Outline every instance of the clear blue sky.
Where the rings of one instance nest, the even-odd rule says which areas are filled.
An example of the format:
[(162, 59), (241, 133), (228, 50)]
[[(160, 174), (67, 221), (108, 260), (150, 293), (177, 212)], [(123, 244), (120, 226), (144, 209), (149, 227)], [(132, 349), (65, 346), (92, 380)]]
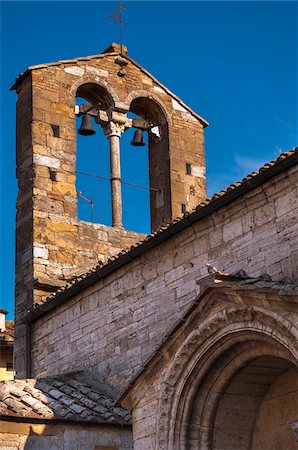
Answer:
[[(266, 162), (277, 157), (280, 151), (286, 151), (297, 145), (297, 2), (157, 2), (127, 2), (124, 20), (124, 42), (131, 56), (210, 123), (205, 133), (208, 189), (209, 196), (229, 184), (240, 179)], [(13, 312), (14, 282), (14, 258), (15, 206), (17, 191), (15, 176), (15, 111), (16, 93), (8, 91), (17, 75), (31, 65), (99, 53), (110, 43), (118, 40), (118, 27), (107, 15), (116, 11), (117, 3), (112, 1), (82, 2), (25, 2), (1, 1), (1, 131), (1, 307)], [(78, 141), (78, 168), (94, 173), (108, 175), (106, 138), (97, 132), (96, 137)], [(137, 231), (148, 232), (148, 196), (145, 191), (123, 187), (125, 227)], [(148, 183), (146, 169), (146, 152), (128, 145), (133, 135), (128, 133), (122, 143), (122, 171), (124, 180), (144, 184)], [(108, 182), (91, 181), (79, 176), (78, 188), (95, 201), (95, 218), (108, 224), (110, 220), (110, 208), (107, 200)], [(80, 202), (80, 217), (89, 220), (91, 211), (85, 202)], [(101, 151), (95, 144), (99, 141)]]

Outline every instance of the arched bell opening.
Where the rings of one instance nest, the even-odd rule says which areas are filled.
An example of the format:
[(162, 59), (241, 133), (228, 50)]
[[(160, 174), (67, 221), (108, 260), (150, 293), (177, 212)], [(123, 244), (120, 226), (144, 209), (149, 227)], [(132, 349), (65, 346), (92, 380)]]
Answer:
[[(77, 144), (76, 161), (76, 186), (78, 202), (78, 215), (79, 219), (89, 222), (94, 222), (107, 225), (111, 225), (111, 203), (110, 170), (109, 145), (108, 140), (104, 135), (102, 127), (97, 122), (97, 115), (99, 110), (105, 112), (114, 105), (114, 101), (110, 92), (104, 87), (95, 83), (89, 82), (79, 86), (76, 91), (76, 140)], [(93, 105), (94, 109), (89, 110)], [(82, 113), (87, 110), (86, 114)]]
[(297, 362), (289, 351), (279, 342), (259, 333), (249, 332), (242, 332), (227, 336), (214, 344), (195, 362), (191, 361), (185, 370), (187, 376), (180, 388), (176, 388), (176, 394), (172, 406), (172, 429), (169, 436), (170, 448), (174, 449), (245, 450), (253, 449), (264, 450), (281, 450), (296, 447), (295, 428), (297, 424), (298, 384)]
[[(148, 155), (148, 132), (134, 127), (130, 127), (122, 134), (120, 142), (121, 148), (121, 172), (122, 184), (121, 188), (122, 192), (123, 222), (124, 228), (130, 230), (146, 234), (150, 233), (150, 193), (148, 188), (149, 184)], [(133, 120), (138, 119), (138, 116), (130, 111), (126, 113), (128, 120)], [(139, 146), (133, 143), (134, 137), (136, 133), (140, 133)]]
[[(151, 231), (155, 231), (161, 226), (169, 222), (171, 218), (170, 174), (169, 145), (169, 138), (168, 123), (166, 115), (162, 108), (155, 100), (140, 96), (132, 100), (130, 107), (130, 113), (144, 121), (141, 127), (145, 141), (147, 145), (139, 148), (136, 145), (134, 153), (142, 151), (143, 160), (147, 161), (149, 179), (150, 195), (150, 213)], [(134, 127), (134, 136), (132, 133), (132, 138), (137, 138)]]
[(79, 86), (76, 92), (76, 96), (83, 98), (88, 101), (91, 105), (95, 106), (95, 105), (99, 104), (101, 110), (106, 110), (114, 105), (114, 101), (112, 96), (105, 87), (95, 83), (89, 82)]

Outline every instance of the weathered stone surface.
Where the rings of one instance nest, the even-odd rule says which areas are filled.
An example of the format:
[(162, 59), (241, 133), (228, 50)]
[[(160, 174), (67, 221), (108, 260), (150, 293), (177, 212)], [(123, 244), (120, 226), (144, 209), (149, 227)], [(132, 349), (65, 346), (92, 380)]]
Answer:
[[(99, 262), (103, 262), (135, 243), (141, 238), (139, 234), (83, 222), (77, 219), (77, 209), (75, 165), (76, 155), (75, 98), (78, 88), (85, 83), (99, 83), (99, 94), (104, 105), (110, 105), (110, 96), (121, 108), (112, 113), (116, 121), (122, 119), (132, 103), (136, 111), (146, 109), (149, 119), (159, 124), (157, 141), (150, 139), (150, 184), (159, 191), (151, 191), (151, 218), (153, 230), (182, 213), (182, 202), (188, 211), (197, 205), (200, 200), (205, 198), (203, 122), (175, 97), (157, 83), (152, 77), (130, 62), (125, 68), (127, 75), (121, 79), (117, 74), (120, 66), (115, 63), (117, 55), (102, 57), (76, 61), (72, 64), (41, 66), (34, 69), (18, 88), (19, 97), (17, 115), (19, 130), (17, 140), (17, 156), (19, 187), (17, 228), (18, 232), (17, 259), (17, 272), (23, 272), (21, 246), (39, 248), (44, 246), (43, 255), (39, 252), (33, 261), (31, 279), (42, 276), (57, 283), (90, 269)], [(28, 309), (36, 302), (44, 300), (49, 294), (39, 289), (32, 292), (19, 278), (17, 292), (28, 292)], [(22, 226), (25, 211), (35, 218), (33, 223)], [(191, 176), (185, 173), (186, 161), (194, 167), (194, 172)], [(17, 343), (16, 352), (24, 355), (22, 344)], [(59, 137), (54, 137), (53, 126), (59, 127)], [(24, 204), (24, 198), (34, 201), (29, 206)], [(55, 221), (50, 220), (50, 214), (56, 215)], [(72, 219), (72, 223), (65, 223), (66, 218)], [(102, 83), (108, 83), (106, 92)], [(30, 167), (33, 171), (33, 175), (28, 172)], [(32, 280), (27, 282), (32, 287)], [(200, 168), (198, 174), (195, 168)]]
[[(298, 267), (291, 260), (297, 258), (297, 222), (291, 220), (297, 213), (294, 201), (292, 211), (288, 213), (288, 224), (292, 223), (292, 227), (287, 227), (277, 219), (275, 206), (277, 196), (285, 197), (291, 192), (296, 190), (296, 172), (291, 174), (284, 172), (276, 177), (283, 185), (283, 179), (287, 178), (288, 182), (281, 191), (280, 184), (276, 183), (277, 191), (272, 190), (272, 183), (269, 181), (262, 186), (262, 191), (266, 193), (268, 187), (267, 203), (263, 206), (266, 219), (258, 225), (243, 227), (242, 206), (247, 200), (246, 195), (205, 217), (174, 236), (146, 252), (123, 268), (112, 273), (105, 281), (93, 286), (83, 298), (75, 297), (66, 305), (36, 322), (33, 346), (39, 357), (34, 366), (34, 375), (59, 373), (66, 363), (70, 368), (77, 368), (80, 360), (84, 354), (84, 363), (92, 371), (99, 371), (100, 377), (108, 384), (120, 390), (125, 386), (127, 378), (131, 378), (159, 344), (166, 333), (200, 292), (200, 280), (207, 274), (207, 263), (229, 273), (242, 269), (252, 276), (268, 273), (274, 281), (287, 277), (294, 278), (298, 276)], [(64, 334), (63, 345), (59, 346), (59, 335), (45, 334), (43, 328), (48, 321), (52, 323), (54, 329), (59, 327), (60, 320), (63, 324)], [(246, 212), (247, 217), (253, 217), (256, 210), (258, 215), (262, 218), (262, 210), (257, 196), (252, 196), (249, 191), (249, 198), (255, 198), (256, 206), (251, 202)], [(54, 351), (55, 356), (50, 365), (45, 347), (49, 339), (55, 339), (57, 346)], [(72, 320), (72, 312), (80, 304), (80, 315)], [(76, 350), (64, 355), (64, 351), (72, 342)], [(271, 221), (265, 213), (273, 208), (274, 214), (270, 213)], [(266, 281), (256, 279), (261, 285)]]

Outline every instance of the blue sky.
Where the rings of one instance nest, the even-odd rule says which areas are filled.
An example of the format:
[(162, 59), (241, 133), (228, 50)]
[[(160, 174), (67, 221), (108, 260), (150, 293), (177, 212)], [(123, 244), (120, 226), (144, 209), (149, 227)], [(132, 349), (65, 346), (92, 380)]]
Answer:
[[(205, 131), (208, 192), (209, 196), (229, 184), (240, 179), (266, 162), (277, 157), (280, 152), (293, 148), (297, 143), (297, 2), (192, 2), (167, 1), (135, 2), (127, 1), (124, 16), (124, 41), (130, 55), (211, 124)], [(118, 41), (118, 26), (107, 17), (117, 10), (115, 1), (24, 2), (1, 1), (1, 119), (2, 123), (1, 144), (1, 307), (13, 312), (14, 282), (14, 254), (15, 206), (17, 191), (15, 176), (15, 110), (16, 94), (8, 90), (17, 75), (31, 65), (99, 53), (114, 41)], [(78, 169), (108, 176), (108, 151), (106, 139), (101, 132), (92, 137), (78, 140)], [(124, 220), (126, 228), (144, 232), (148, 231), (149, 220), (147, 191), (123, 186)], [(146, 151), (129, 146), (132, 135), (128, 133), (122, 141), (122, 174), (124, 180), (140, 184), (148, 184)], [(95, 220), (110, 224), (109, 183), (79, 176), (78, 187), (87, 197), (92, 197), (95, 204)], [(80, 201), (79, 217), (90, 220), (90, 208), (87, 202)]]

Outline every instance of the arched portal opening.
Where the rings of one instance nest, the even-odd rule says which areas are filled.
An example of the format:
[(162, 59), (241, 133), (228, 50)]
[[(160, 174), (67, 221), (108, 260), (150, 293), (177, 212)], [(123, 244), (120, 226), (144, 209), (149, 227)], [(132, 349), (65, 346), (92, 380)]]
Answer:
[(96, 123), (96, 119), (93, 113), (98, 109), (105, 111), (114, 105), (114, 101), (111, 95), (106, 88), (95, 83), (90, 82), (80, 85), (76, 92), (76, 102), (77, 108), (88, 107), (88, 105), (95, 107), (94, 111), (88, 113), (90, 120), (89, 124), (95, 130), (95, 134), (86, 136), (80, 135), (79, 130), (82, 125), (82, 116), (77, 113), (76, 124), (77, 147), (76, 158), (76, 186), (78, 202), (78, 216), (81, 220), (111, 225), (111, 189), (109, 180), (110, 174), (109, 143), (103, 132), (102, 127)]
[(197, 361), (182, 388), (176, 408), (172, 437), (173, 449), (246, 450), (283, 450), (296, 448), (295, 427), (297, 427), (298, 381), (297, 364), (290, 352), (279, 343), (260, 335), (250, 332), (242, 332), (233, 337), (226, 337), (209, 348), (204, 357)]
[(149, 193), (148, 191), (146, 202), (150, 204), (150, 214), (151, 230), (154, 231), (164, 224), (168, 223), (171, 217), (170, 177), (169, 142), (169, 135), (168, 122), (166, 114), (162, 107), (154, 99), (143, 96), (139, 96), (131, 101), (130, 108), (130, 112), (134, 118), (138, 117), (142, 119), (147, 123), (147, 127), (143, 133), (147, 135), (145, 139), (147, 145), (140, 149), (136, 147), (135, 153), (141, 151), (142, 165), (148, 167), (147, 178), (149, 182)]
[(217, 406), (213, 422), (213, 427), (211, 448), (215, 450), (228, 449), (252, 449), (256, 450), (273, 449), (278, 450), (295, 448), (295, 439), (294, 428), (297, 417), (298, 396), (297, 387), (297, 371), (290, 361), (278, 357), (264, 356), (251, 361), (238, 371), (223, 391)]

